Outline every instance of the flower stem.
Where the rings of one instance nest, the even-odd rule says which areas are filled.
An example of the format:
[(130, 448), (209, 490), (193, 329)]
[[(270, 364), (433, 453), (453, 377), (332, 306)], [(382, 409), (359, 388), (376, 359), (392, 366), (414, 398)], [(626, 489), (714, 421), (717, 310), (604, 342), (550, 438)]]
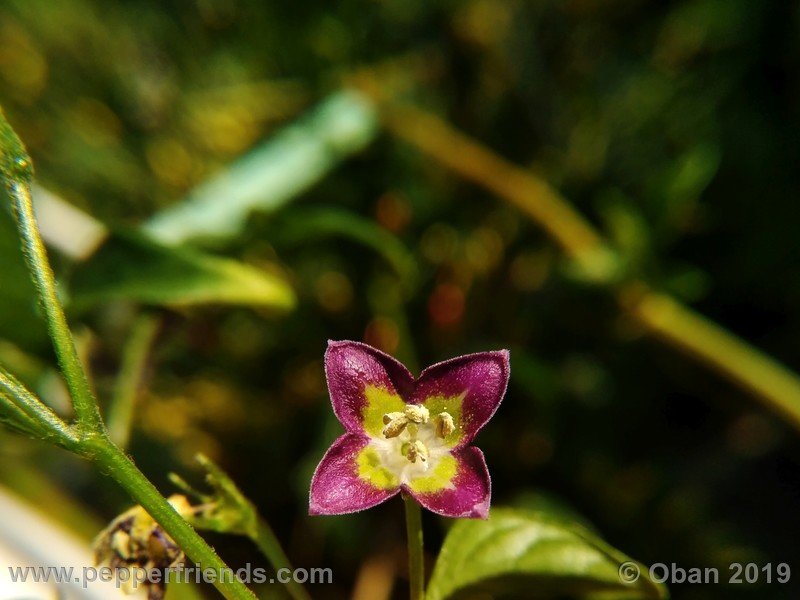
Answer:
[(249, 589), (236, 578), (226, 581), (223, 575), (227, 569), (226, 565), (215, 552), (183, 518), (175, 510), (133, 463), (128, 456), (106, 437), (84, 442), (85, 455), (120, 485), (130, 496), (150, 514), (183, 550), (191, 561), (200, 565), (202, 569), (210, 569), (216, 572), (214, 585), (223, 596), (229, 600), (253, 600), (255, 597)]
[(421, 517), (421, 509), (418, 503), (409, 495), (402, 493), (405, 506), (406, 524), (408, 547), (409, 576), (410, 590), (410, 600), (422, 600), (424, 596), (424, 558), (423, 535)]

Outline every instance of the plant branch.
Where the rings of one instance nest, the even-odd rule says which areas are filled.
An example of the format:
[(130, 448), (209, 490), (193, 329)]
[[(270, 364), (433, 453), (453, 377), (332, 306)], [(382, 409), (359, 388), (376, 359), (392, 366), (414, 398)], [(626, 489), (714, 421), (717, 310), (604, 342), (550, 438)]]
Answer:
[[(10, 375), (0, 372), (0, 385), (4, 398), (10, 397), (27, 416), (54, 431), (64, 446), (91, 461), (116, 481), (137, 503), (141, 505), (190, 558), (202, 568), (216, 570), (215, 586), (227, 600), (252, 600), (256, 597), (238, 578), (227, 582), (222, 575), (228, 568), (217, 554), (175, 510), (133, 463), (109, 438), (75, 346), (74, 341), (56, 291), (55, 279), (34, 216), (30, 188), (33, 173), (30, 159), (17, 136), (0, 111), (0, 173), (11, 197), (26, 259), (47, 319), (50, 336), (69, 390), (77, 418), (75, 426), (69, 427)], [(72, 435), (76, 429), (79, 436)]]
[(84, 433), (94, 433), (102, 427), (97, 403), (91, 390), (70, 332), (64, 311), (58, 298), (54, 274), (50, 266), (44, 246), (37, 227), (33, 209), (29, 183), (12, 182), (9, 192), (13, 202), (18, 226), (22, 239), (24, 253), (46, 317), (51, 339), (74, 406), (79, 428)]
[(40, 424), (34, 421), (17, 406), (12, 399), (4, 392), (0, 390), (0, 423), (9, 428), (17, 432), (28, 436), (35, 439), (40, 439), (47, 438), (50, 432)]
[(640, 289), (637, 300), (629, 301), (626, 294), (621, 294), (621, 302), (630, 315), (653, 335), (692, 356), (749, 391), (800, 431), (800, 377), (712, 321), (682, 305), (671, 297), (651, 291), (642, 294)]
[[(394, 104), (382, 98), (380, 93), (370, 89), (370, 95), (380, 103), (385, 126), (396, 136), (464, 178), (480, 186), (518, 208), (540, 226), (566, 254), (576, 261), (583, 271), (606, 283), (615, 283), (618, 276), (614, 252), (599, 232), (554, 189), (533, 173), (512, 164), (431, 114), (416, 108)], [(788, 368), (717, 324), (668, 296), (653, 291), (643, 283), (635, 281), (614, 288), (621, 308), (636, 320), (648, 334), (699, 360), (733, 383), (748, 391), (758, 400), (800, 430), (800, 377)]]
[(256, 597), (242, 582), (235, 578), (231, 581), (225, 581), (222, 575), (229, 569), (216, 553), (182, 517), (175, 510), (133, 463), (126, 454), (107, 439), (101, 440), (87, 440), (83, 445), (83, 454), (92, 461), (104, 472), (114, 479), (138, 504), (142, 506), (182, 549), (190, 560), (200, 565), (204, 569), (213, 569), (216, 574), (214, 585), (224, 597), (230, 600), (252, 600)]
[(43, 439), (50, 439), (59, 445), (73, 450), (78, 440), (69, 426), (63, 421), (46, 405), (13, 376), (0, 366), (0, 398), (8, 416), (24, 428), (32, 429), (36, 437)]
[(603, 239), (584, 218), (561, 199), (555, 189), (544, 181), (508, 162), (460, 132), (450, 127), (433, 114), (407, 106), (387, 105), (383, 114), (385, 124), (392, 133), (413, 145), (463, 177), (485, 187), (514, 205), (538, 223), (561, 248), (574, 259), (580, 260), (604, 247)]
[(31, 161), (21, 142), (0, 111), (0, 170), (11, 199), (18, 228), (21, 236), (24, 255), (38, 293), (38, 297), (46, 317), (49, 333), (77, 415), (79, 429), (83, 432), (95, 433), (102, 428), (98, 407), (77, 353), (64, 311), (58, 298), (55, 279), (36, 223), (31, 196), (31, 182), (33, 173)]
[[(294, 570), (277, 537), (265, 519), (260, 516), (255, 506), (241, 491), (231, 478), (209, 458), (199, 453), (195, 458), (200, 465), (206, 472), (206, 481), (212, 489), (212, 494), (207, 494), (194, 489), (176, 474), (170, 474), (171, 481), (186, 493), (197, 498), (202, 504), (197, 512), (191, 520), (195, 527), (223, 533), (243, 535), (251, 539), (276, 571), (286, 570), (290, 572)], [(284, 584), (293, 600), (310, 600), (310, 596), (301, 583), (291, 578)]]

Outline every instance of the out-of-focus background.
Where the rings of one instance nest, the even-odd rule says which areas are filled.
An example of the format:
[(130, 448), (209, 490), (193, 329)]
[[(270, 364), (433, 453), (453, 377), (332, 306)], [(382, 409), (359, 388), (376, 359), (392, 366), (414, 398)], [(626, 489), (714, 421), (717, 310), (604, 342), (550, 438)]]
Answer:
[[(310, 588), (317, 598), (377, 598), (404, 594), (403, 510), (395, 500), (358, 516), (307, 517), (308, 484), (315, 464), (341, 429), (329, 407), (321, 362), (327, 339), (362, 339), (397, 356), (416, 371), (432, 362), (472, 351), (510, 347), (513, 377), (504, 404), (479, 439), (491, 469), (495, 505), (553, 501), (578, 509), (615, 546), (643, 561), (718, 568), (726, 579), (729, 562), (789, 563), (798, 573), (788, 585), (670, 586), (674, 598), (796, 598), (800, 577), (798, 432), (757, 397), (647, 330), (621, 303), (645, 282), (720, 324), (791, 368), (800, 369), (800, 128), (800, 8), (796, 3), (737, 0), (687, 0), (676, 2), (545, 0), (266, 2), (257, 0), (109, 1), (89, 0), (5, 0), (0, 6), (0, 103), (35, 160), (42, 224), (96, 390), (138, 465), (168, 495), (170, 470), (202, 484), (193, 456), (202, 451), (226, 468), (274, 527), (296, 566), (334, 568), (335, 584)], [(87, 539), (130, 502), (114, 484), (64, 452), (1, 432), (1, 484)], [(65, 401), (7, 212), (0, 216), (0, 360), (58, 408)], [(503, 158), (549, 184), (604, 237), (614, 256), (597, 253), (597, 273), (582, 270), (525, 211), (491, 190), (491, 181), (523, 189), (495, 161)], [(249, 541), (212, 534), (213, 544), (232, 565), (262, 561)], [(444, 532), (442, 520), (426, 514), (427, 545), (434, 552)], [(471, 137), (475, 154), (455, 132)]]

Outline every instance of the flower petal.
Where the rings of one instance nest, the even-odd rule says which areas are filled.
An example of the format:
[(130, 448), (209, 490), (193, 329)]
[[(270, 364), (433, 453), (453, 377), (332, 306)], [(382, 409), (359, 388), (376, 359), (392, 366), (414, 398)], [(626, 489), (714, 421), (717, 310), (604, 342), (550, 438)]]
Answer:
[(383, 425), (381, 420), (384, 414), (402, 409), (405, 404), (401, 396), (410, 394), (414, 384), (414, 379), (404, 365), (388, 355), (363, 343), (348, 341), (329, 341), (325, 357), (325, 368), (328, 387), (334, 412), (347, 431), (354, 433), (362, 433), (366, 430), (370, 435), (379, 436)]
[(319, 464), (312, 478), (310, 496), (309, 515), (330, 514), (345, 514), (359, 511), (375, 506), (398, 493), (399, 485), (396, 477), (381, 465), (377, 454), (370, 445), (370, 440), (366, 436), (347, 433), (337, 439), (331, 446)]
[(432, 365), (424, 370), (418, 379), (412, 402), (425, 404), (433, 414), (440, 412), (440, 408), (449, 412), (456, 422), (456, 430), (448, 444), (457, 448), (463, 447), (469, 443), (496, 411), (505, 393), (510, 373), (509, 354), (507, 350), (477, 353), (463, 356)]
[[(424, 507), (433, 512), (444, 516), (458, 518), (487, 518), (491, 496), (491, 481), (483, 454), (477, 447), (466, 447), (440, 460), (432, 475), (412, 480), (404, 489), (409, 493)], [(453, 473), (449, 480), (446, 475)]]

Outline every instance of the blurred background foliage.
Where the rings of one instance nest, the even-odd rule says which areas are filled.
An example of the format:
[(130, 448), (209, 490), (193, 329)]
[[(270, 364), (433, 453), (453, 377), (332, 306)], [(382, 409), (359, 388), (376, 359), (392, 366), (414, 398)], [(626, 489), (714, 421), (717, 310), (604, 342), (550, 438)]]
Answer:
[[(555, 186), (612, 242), (624, 272), (665, 290), (795, 369), (800, 369), (800, 241), (797, 236), (800, 144), (800, 10), (796, 3), (707, 0), (668, 2), (568, 0), (386, 0), (329, 2), (6, 0), (0, 4), (0, 102), (34, 158), (41, 195), (78, 208), (78, 217), (43, 225), (100, 398), (133, 402), (130, 452), (165, 493), (173, 491), (166, 473), (198, 474), (191, 457), (201, 450), (225, 467), (275, 528), (297, 566), (333, 566), (336, 584), (311, 589), (320, 598), (378, 598), (403, 591), (402, 510), (393, 502), (355, 517), (307, 518), (307, 488), (313, 468), (340, 428), (329, 410), (321, 361), (327, 339), (362, 339), (403, 359), (412, 369), (468, 351), (505, 347), (512, 350), (512, 382), (504, 405), (480, 439), (493, 475), (495, 504), (527, 504), (532, 493), (547, 492), (587, 516), (612, 544), (643, 561), (726, 568), (731, 561), (800, 564), (796, 543), (800, 445), (795, 431), (691, 358), (644, 337), (638, 325), (620, 313), (609, 291), (576, 275), (537, 226), (514, 208), (459, 178), (385, 130), (366, 98), (342, 91), (352, 80), (403, 97)], [(76, 459), (3, 432), (0, 473), (6, 484), (91, 536), (77, 505), (107, 520), (128, 504), (121, 492)], [(0, 359), (56, 407), (66, 406), (8, 214), (0, 214)], [(672, 586), (677, 598), (796, 598), (797, 586)], [(214, 535), (213, 542), (233, 565), (260, 559), (248, 542)], [(436, 549), (443, 529), (427, 514), (428, 549)], [(149, 345), (133, 334), (143, 319), (156, 319)], [(135, 382), (115, 380), (122, 363), (143, 368), (124, 370)], [(62, 251), (89, 239), (86, 253)]]

